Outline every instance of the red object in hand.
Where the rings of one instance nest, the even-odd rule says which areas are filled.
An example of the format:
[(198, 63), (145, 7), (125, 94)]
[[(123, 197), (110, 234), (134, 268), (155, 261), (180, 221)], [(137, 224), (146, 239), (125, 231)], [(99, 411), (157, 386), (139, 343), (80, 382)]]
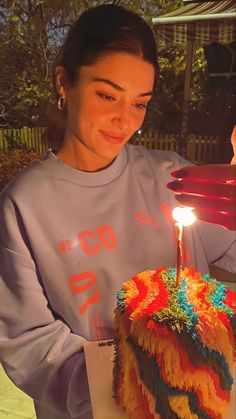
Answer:
[(195, 214), (198, 219), (207, 222), (221, 225), (230, 230), (236, 230), (236, 164), (213, 164), (209, 165), (191, 166), (185, 167), (170, 174), (177, 179), (167, 184), (167, 187), (175, 192), (177, 201), (184, 206), (195, 207)]

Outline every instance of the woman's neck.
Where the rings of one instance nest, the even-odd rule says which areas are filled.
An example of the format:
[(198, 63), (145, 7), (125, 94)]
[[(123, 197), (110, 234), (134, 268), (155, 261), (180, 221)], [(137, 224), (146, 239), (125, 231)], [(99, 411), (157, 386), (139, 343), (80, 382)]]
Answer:
[(107, 159), (100, 156), (95, 153), (83, 144), (80, 140), (76, 139), (69, 138), (65, 138), (64, 142), (62, 146), (56, 154), (59, 159), (70, 166), (74, 168), (82, 171), (91, 172), (102, 170), (109, 166), (115, 159)]

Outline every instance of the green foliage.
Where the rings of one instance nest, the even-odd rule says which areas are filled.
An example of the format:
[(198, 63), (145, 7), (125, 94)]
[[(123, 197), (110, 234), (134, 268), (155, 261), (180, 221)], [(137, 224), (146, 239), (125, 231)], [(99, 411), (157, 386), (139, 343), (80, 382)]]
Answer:
[(14, 148), (9, 148), (5, 151), (0, 151), (0, 165), (1, 169), (0, 174), (0, 192), (9, 182), (22, 168), (31, 164), (34, 160), (38, 160), (41, 156), (39, 154), (29, 149), (21, 149), (13, 147)]
[(44, 114), (52, 97), (52, 90), (50, 73), (52, 62), (55, 56), (55, 49), (50, 46), (51, 39), (50, 30), (50, 22), (51, 16), (44, 6), (44, 2), (33, 1), (17, 1), (11, 2), (7, 1), (3, 2), (1, 8), (4, 30), (1, 36), (2, 47), (0, 54), (0, 60), (5, 63), (0, 70), (0, 93), (1, 115), (0, 124), (13, 126), (15, 127), (25, 125), (32, 126), (36, 123), (43, 123)]
[(24, 150), (28, 149), (27, 145), (21, 140), (21, 138), (15, 135), (10, 135), (10, 134), (5, 136), (6, 139), (8, 144), (8, 150), (13, 150), (15, 149), (20, 150)]
[[(159, 51), (159, 56), (160, 76), (156, 91), (151, 106), (148, 125), (157, 130), (162, 131), (170, 131), (171, 126), (171, 132), (180, 132), (183, 101), (186, 61), (186, 54), (184, 50), (176, 48), (170, 47)], [(190, 106), (194, 109), (201, 110), (206, 101), (208, 80), (207, 65), (203, 49), (198, 47), (194, 52), (194, 56), (191, 81), (191, 91)]]
[(191, 100), (192, 104), (198, 107), (200, 107), (204, 101), (206, 97), (206, 92), (208, 84), (208, 74), (206, 58), (204, 53), (204, 49), (202, 48), (196, 48), (194, 51), (193, 63), (192, 74), (192, 79)]

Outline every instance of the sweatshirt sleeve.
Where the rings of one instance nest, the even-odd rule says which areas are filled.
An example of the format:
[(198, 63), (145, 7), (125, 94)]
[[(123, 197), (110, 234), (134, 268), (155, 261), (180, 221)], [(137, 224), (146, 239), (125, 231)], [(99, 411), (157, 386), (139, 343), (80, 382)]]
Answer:
[(198, 220), (196, 228), (206, 255), (209, 265), (214, 265), (232, 273), (236, 273), (236, 231), (230, 231), (221, 226), (203, 222), (199, 221)]
[(60, 320), (55, 319), (47, 301), (31, 252), (26, 240), (23, 227), (13, 202), (8, 199), (0, 206), (0, 293), (1, 297), (0, 312), (0, 360), (7, 374), (14, 383), (36, 401), (47, 408), (59, 413), (78, 417), (91, 410), (90, 406), (88, 385), (83, 350), (84, 338), (73, 334), (67, 325)]

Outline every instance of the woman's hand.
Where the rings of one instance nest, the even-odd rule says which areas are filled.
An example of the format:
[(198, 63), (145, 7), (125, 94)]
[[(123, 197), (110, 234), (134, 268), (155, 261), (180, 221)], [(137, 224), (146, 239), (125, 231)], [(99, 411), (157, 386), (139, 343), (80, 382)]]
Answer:
[(177, 201), (181, 204), (187, 206), (194, 207), (196, 216), (200, 220), (215, 224), (219, 224), (230, 230), (236, 230), (236, 164), (221, 164), (213, 165), (208, 165), (185, 167), (171, 174), (177, 179), (166, 186), (175, 192)]
[(177, 201), (184, 206), (189, 206), (195, 208), (195, 213), (198, 219), (207, 222), (215, 224), (219, 224), (230, 230), (236, 230), (236, 143), (236, 125), (231, 136), (231, 140), (234, 151), (234, 156), (230, 164), (216, 164), (184, 167), (177, 171), (171, 173), (176, 179), (166, 186), (175, 192)]

